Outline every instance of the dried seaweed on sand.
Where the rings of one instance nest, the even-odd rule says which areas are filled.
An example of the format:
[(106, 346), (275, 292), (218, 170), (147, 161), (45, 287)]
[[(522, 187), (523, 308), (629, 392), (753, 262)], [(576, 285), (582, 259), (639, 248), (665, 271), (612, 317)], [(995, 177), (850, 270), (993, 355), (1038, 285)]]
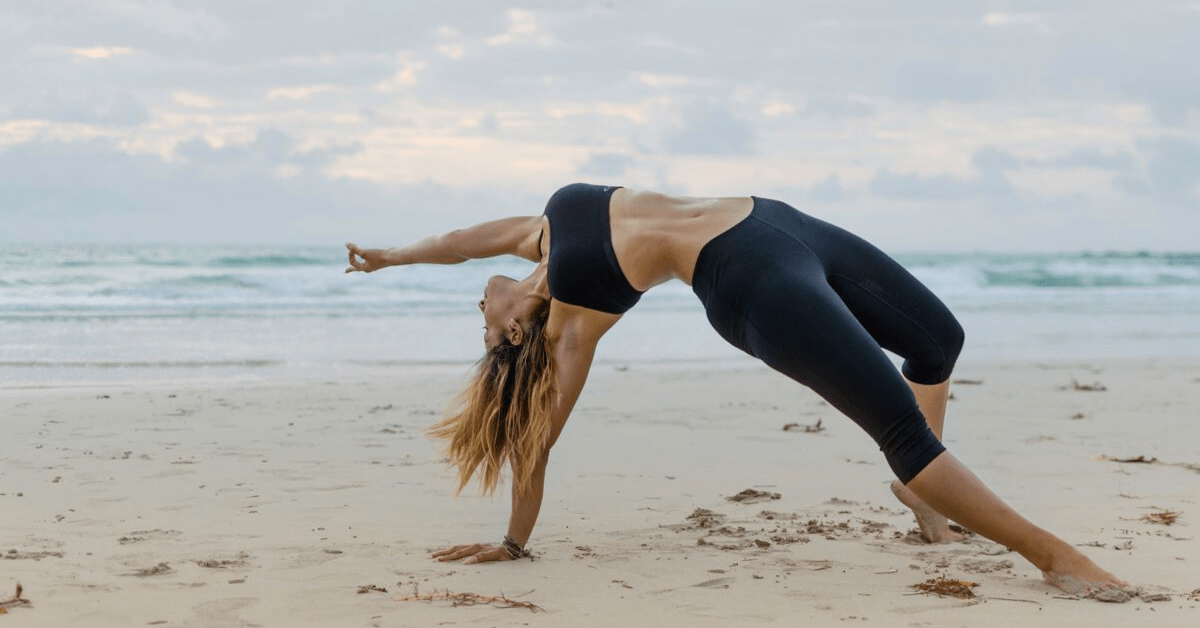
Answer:
[(822, 424), (822, 420), (819, 418), (815, 424), (807, 424), (803, 425), (799, 423), (789, 423), (783, 426), (783, 431), (800, 431), (804, 433), (818, 433), (823, 431), (826, 429)]
[[(420, 594), (415, 584), (413, 595), (397, 598), (397, 601), (421, 601), (430, 603), (448, 601), (452, 607), (465, 606), (486, 605), (498, 608), (524, 608), (534, 612), (545, 611), (541, 607), (529, 602), (525, 602), (509, 598), (502, 594), (498, 596), (487, 596), (471, 592), (453, 592), (447, 589), (427, 594)], [(523, 596), (533, 592), (529, 591), (521, 596)]]
[(763, 501), (777, 500), (781, 498), (780, 493), (766, 491), (762, 491), (751, 488), (748, 488), (735, 495), (725, 497), (725, 500), (742, 503), (757, 503)]
[(1122, 463), (1153, 464), (1158, 462), (1158, 458), (1148, 458), (1144, 455), (1140, 455), (1135, 457), (1122, 458), (1118, 458), (1107, 456), (1102, 456), (1100, 460)]
[(930, 579), (918, 584), (911, 585), (911, 587), (922, 593), (933, 594), (943, 597), (954, 597), (964, 599), (971, 599), (976, 597), (972, 590), (978, 583), (955, 579), (946, 578), (944, 574), (936, 578)]
[(1083, 384), (1072, 378), (1072, 384), (1070, 388), (1076, 391), (1091, 392), (1102, 392), (1107, 390), (1106, 386), (1098, 382), (1091, 384)]
[(1171, 525), (1175, 523), (1181, 513), (1170, 511), (1160, 511), (1145, 515), (1140, 519), (1149, 523), (1165, 525)]
[(1193, 463), (1165, 462), (1153, 457), (1148, 458), (1143, 455), (1132, 457), (1120, 458), (1104, 455), (1100, 455), (1100, 460), (1120, 463), (1160, 465), (1178, 467), (1190, 470), (1200, 474), (1200, 464)]

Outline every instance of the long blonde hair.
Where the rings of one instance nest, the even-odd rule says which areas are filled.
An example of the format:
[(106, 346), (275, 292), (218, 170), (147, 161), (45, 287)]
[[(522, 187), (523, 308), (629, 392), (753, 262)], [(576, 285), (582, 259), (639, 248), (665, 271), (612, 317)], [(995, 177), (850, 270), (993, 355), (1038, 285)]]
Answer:
[(499, 482), (503, 465), (506, 461), (511, 463), (514, 487), (523, 495), (530, 491), (533, 472), (540, 457), (544, 454), (551, 427), (551, 414), (554, 398), (554, 375), (550, 344), (544, 331), (550, 310), (548, 303), (534, 313), (525, 331), (524, 342), (515, 346), (505, 338), (479, 361), (473, 379), (457, 397), (445, 419), (428, 429), (430, 436), (448, 439), (447, 454), (451, 464), (457, 467), (460, 492), (477, 473), (482, 492), (492, 494)]

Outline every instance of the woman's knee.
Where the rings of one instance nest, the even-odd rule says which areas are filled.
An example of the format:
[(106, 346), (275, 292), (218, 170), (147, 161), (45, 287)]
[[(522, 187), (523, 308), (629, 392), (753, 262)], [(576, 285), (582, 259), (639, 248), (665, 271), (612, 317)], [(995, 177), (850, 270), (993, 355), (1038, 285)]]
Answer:
[(930, 330), (931, 342), (929, 350), (920, 356), (908, 356), (902, 367), (903, 374), (910, 381), (920, 384), (931, 385), (944, 382), (950, 377), (965, 342), (965, 332), (960, 323), (952, 316), (947, 316), (935, 330)]

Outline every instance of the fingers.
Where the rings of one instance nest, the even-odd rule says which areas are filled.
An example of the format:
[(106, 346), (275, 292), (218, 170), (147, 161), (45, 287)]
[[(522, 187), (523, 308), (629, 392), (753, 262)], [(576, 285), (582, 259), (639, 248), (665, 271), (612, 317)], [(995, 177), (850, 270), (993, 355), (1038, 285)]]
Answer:
[(440, 550), (432, 554), (431, 557), (438, 558), (450, 555), (461, 550), (471, 546), (463, 545), (457, 545), (449, 548)]
[(440, 562), (452, 561), (465, 558), (464, 564), (473, 564), (504, 560), (511, 560), (510, 556), (501, 548), (478, 544), (460, 545), (435, 552), (430, 556)]
[(501, 548), (489, 548), (476, 553), (465, 560), (463, 564), (472, 564), (504, 560), (512, 560), (511, 556)]
[(435, 553), (431, 556), (442, 562), (457, 560), (471, 555), (479, 551), (483, 547), (477, 543), (470, 545), (458, 545)]
[(355, 256), (361, 256), (359, 248), (353, 243), (348, 242), (344, 244), (348, 250), (348, 258), (350, 267), (345, 270), (345, 273), (360, 272), (364, 270)]

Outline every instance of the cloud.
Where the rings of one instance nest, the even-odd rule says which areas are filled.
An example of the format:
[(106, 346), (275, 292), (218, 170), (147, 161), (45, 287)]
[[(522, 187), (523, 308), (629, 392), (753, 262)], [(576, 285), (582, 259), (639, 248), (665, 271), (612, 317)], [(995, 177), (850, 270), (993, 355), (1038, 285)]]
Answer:
[(187, 9), (176, 7), (163, 0), (144, 0), (140, 2), (109, 2), (104, 5), (121, 16), (150, 28), (164, 35), (186, 39), (198, 42), (212, 42), (225, 38), (232, 33), (229, 26), (203, 9)]
[(395, 92), (416, 85), (419, 73), (427, 68), (428, 64), (423, 61), (413, 61), (405, 55), (398, 59), (399, 68), (391, 77), (376, 84), (376, 90), (383, 92)]
[(73, 55), (80, 59), (103, 59), (116, 56), (133, 54), (135, 49), (128, 47), (93, 47), (89, 48), (76, 48), (69, 50)]
[(874, 195), (888, 199), (912, 201), (953, 200), (976, 197), (995, 198), (1013, 197), (1016, 191), (1004, 172), (1020, 168), (1020, 162), (1013, 156), (997, 148), (989, 147), (976, 152), (972, 158), (972, 164), (977, 172), (975, 176), (961, 177), (945, 174), (928, 176), (916, 174), (893, 173), (885, 167), (878, 170), (868, 187)]
[(583, 175), (592, 175), (601, 177), (614, 178), (623, 176), (634, 163), (634, 159), (630, 155), (609, 152), (591, 153), (586, 162), (579, 166), (578, 172)]
[(1163, 136), (1138, 140), (1137, 146), (1144, 162), (1144, 172), (1127, 174), (1117, 178), (1118, 187), (1132, 194), (1155, 197), (1167, 201), (1179, 202), (1192, 207), (1200, 207), (1200, 143), (1180, 137)]
[[(458, 225), (471, 209), (505, 197), (503, 193), (452, 189), (428, 183), (405, 186), (384, 186), (347, 179), (331, 179), (312, 169), (306, 176), (278, 177), (277, 163), (314, 165), (327, 162), (340, 147), (289, 153), (290, 143), (278, 133), (267, 131), (248, 144), (215, 148), (200, 139), (182, 143), (177, 150), (182, 158), (171, 162), (153, 154), (127, 154), (106, 138), (79, 142), (30, 141), (0, 150), (0, 189), (4, 190), (2, 239), (10, 241), (93, 242), (333, 243), (348, 237), (368, 237), (373, 234), (426, 232)], [(422, 213), (402, 211), (404, 207), (419, 208)], [(530, 199), (520, 198), (513, 205), (528, 204)], [(430, 207), (440, 208), (436, 215), (424, 211)]]
[(338, 157), (357, 154), (362, 151), (362, 145), (357, 143), (318, 147), (303, 151), (293, 151), (295, 143), (291, 136), (275, 128), (267, 128), (259, 131), (250, 143), (215, 146), (204, 138), (194, 138), (180, 142), (175, 147), (174, 154), (188, 162), (210, 168), (210, 172), (235, 170), (247, 168), (268, 170), (272, 166), (286, 164), (311, 169), (316, 169), (327, 165)]
[(765, 116), (770, 117), (784, 116), (793, 114), (798, 110), (795, 106), (789, 102), (784, 101), (777, 99), (772, 99), (766, 103), (760, 108), (760, 112)]
[(516, 44), (529, 44), (539, 46), (547, 46), (555, 44), (555, 39), (543, 30), (540, 18), (534, 11), (512, 8), (507, 11), (509, 22), (508, 30), (501, 34), (488, 38), (487, 44), (491, 46), (502, 46)]
[(825, 116), (833, 118), (850, 117), (869, 117), (875, 114), (875, 108), (869, 104), (853, 98), (839, 95), (819, 95), (808, 98), (803, 111), (804, 115), (817, 116)]
[(841, 184), (840, 177), (835, 173), (828, 175), (828, 176), (811, 187), (805, 196), (811, 200), (823, 202), (841, 202), (851, 199), (851, 193)]
[(336, 91), (336, 86), (325, 84), (309, 85), (271, 88), (267, 93), (267, 100), (281, 100), (302, 101), (311, 99), (315, 95), (328, 92)]
[(1134, 156), (1126, 151), (1114, 151), (1110, 152), (1095, 148), (1079, 148), (1071, 151), (1065, 155), (1047, 160), (1027, 162), (1033, 165), (1052, 168), (1088, 168), (1100, 170), (1123, 171), (1132, 168), (1135, 162)]
[(216, 99), (206, 95), (185, 91), (177, 91), (170, 94), (171, 99), (176, 103), (187, 108), (210, 109), (218, 107), (221, 103)]
[(926, 58), (905, 56), (900, 59), (892, 74), (891, 93), (904, 99), (919, 102), (953, 101), (966, 102), (977, 102), (985, 100), (996, 94), (996, 83), (1003, 79), (1002, 75), (987, 72), (971, 64), (969, 59)]
[(679, 124), (667, 134), (666, 148), (669, 152), (687, 154), (730, 155), (745, 155), (752, 151), (755, 139), (753, 129), (751, 125), (731, 112), (728, 108), (709, 103), (700, 103), (691, 106), (684, 110)]
[(647, 87), (654, 88), (676, 88), (686, 86), (693, 82), (691, 77), (676, 75), (666, 75), (640, 71), (632, 73), (632, 78), (640, 84)]
[(1018, 12), (1014, 13), (993, 11), (985, 14), (982, 19), (982, 24), (989, 27), (1032, 27), (1042, 34), (1049, 35), (1054, 32), (1045, 14), (1033, 12)]
[(104, 96), (83, 93), (67, 96), (54, 92), (46, 92), (36, 99), (27, 98), (25, 102), (16, 106), (7, 117), (18, 120), (28, 119), (118, 127), (129, 127), (141, 125), (150, 119), (149, 111), (131, 94), (125, 93)]

